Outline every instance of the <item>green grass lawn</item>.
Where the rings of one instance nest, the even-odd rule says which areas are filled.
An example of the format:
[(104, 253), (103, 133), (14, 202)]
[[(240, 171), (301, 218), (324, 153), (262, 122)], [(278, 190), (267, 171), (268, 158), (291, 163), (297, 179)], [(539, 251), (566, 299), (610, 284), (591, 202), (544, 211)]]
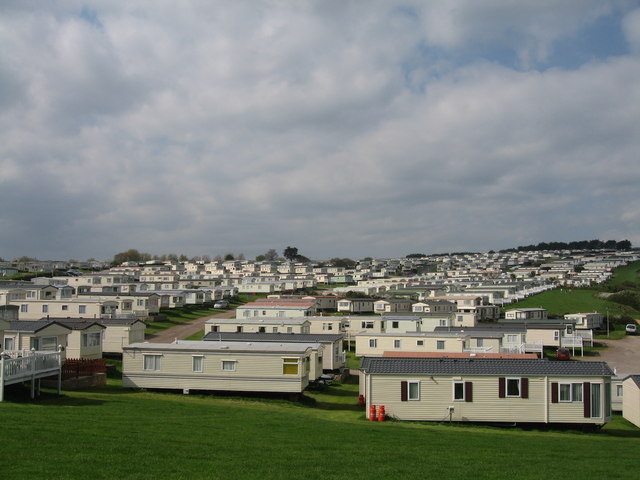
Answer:
[(606, 283), (613, 285), (618, 285), (622, 284), (626, 282), (631, 282), (636, 283), (640, 282), (640, 261), (636, 261), (629, 264), (625, 266), (615, 269), (614, 274)]
[(166, 309), (162, 309), (159, 316), (147, 321), (147, 327), (145, 331), (146, 335), (151, 335), (180, 324), (194, 320), (198, 318), (209, 316), (222, 312), (226, 310), (235, 308), (248, 302), (266, 296), (262, 295), (251, 296), (249, 295), (239, 295), (237, 298), (230, 300), (228, 309), (214, 309), (213, 304), (203, 305), (187, 306), (180, 308)]
[(192, 395), (125, 390), (115, 386), (87, 391), (69, 392), (60, 397), (46, 392), (39, 400), (32, 402), (14, 393), (0, 407), (0, 421), (3, 427), (2, 474), (4, 479), (46, 478), (51, 479), (206, 479), (291, 479), (314, 478), (339, 479), (494, 479), (511, 478), (523, 479), (556, 478), (563, 472), (580, 479), (624, 479), (637, 476), (637, 452), (640, 447), (640, 431), (619, 417), (598, 433), (583, 433), (571, 431), (527, 431), (518, 429), (389, 421), (382, 423), (365, 421), (363, 408), (357, 407), (357, 384), (345, 383), (307, 394), (304, 401), (295, 402), (273, 399)]
[(604, 313), (608, 310), (610, 315), (621, 314), (629, 314), (629, 307), (595, 297), (597, 290), (587, 289), (581, 289), (563, 288), (546, 291), (505, 307), (505, 309), (520, 308), (536, 308), (541, 307), (546, 309), (553, 314), (563, 315), (569, 313), (597, 312)]
[(225, 310), (219, 309), (215, 309), (210, 306), (199, 306), (195, 307), (187, 307), (171, 309), (162, 309), (159, 316), (147, 322), (146, 334), (154, 334), (180, 324), (194, 320), (199, 318), (216, 314)]
[(202, 340), (204, 336), (204, 330), (202, 330), (184, 339), (185, 340)]

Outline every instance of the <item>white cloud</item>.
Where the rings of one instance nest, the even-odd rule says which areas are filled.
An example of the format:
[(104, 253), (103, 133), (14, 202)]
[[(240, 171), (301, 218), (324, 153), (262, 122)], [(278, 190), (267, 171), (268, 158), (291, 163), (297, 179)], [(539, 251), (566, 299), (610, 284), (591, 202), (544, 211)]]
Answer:
[[(235, 250), (251, 255), (293, 244), (308, 256), (402, 255), (411, 251), (486, 250), (544, 241), (594, 238), (601, 232), (620, 232), (623, 237), (640, 237), (631, 208), (610, 212), (633, 201), (640, 174), (638, 163), (639, 58), (621, 54), (572, 69), (562, 65), (543, 71), (519, 71), (522, 63), (531, 66), (548, 57), (554, 43), (618, 7), (617, 3), (588, 2), (578, 12), (567, 3), (493, 2), (478, 8), (477, 2), (457, 2), (409, 7), (380, 2), (362, 9), (357, 2), (232, 3), (96, 3), (92, 12), (71, 1), (50, 10), (8, 5), (0, 22), (0, 39), (7, 48), (0, 65), (0, 202), (12, 206), (0, 212), (0, 229), (6, 237), (4, 256), (104, 257), (130, 247), (155, 253), (217, 254)], [(469, 52), (488, 52), (493, 48), (513, 48), (520, 65), (499, 64)], [(632, 45), (636, 13), (628, 14), (623, 24)]]
[(637, 8), (626, 15), (622, 21), (622, 30), (631, 49), (635, 53), (640, 52), (640, 8)]

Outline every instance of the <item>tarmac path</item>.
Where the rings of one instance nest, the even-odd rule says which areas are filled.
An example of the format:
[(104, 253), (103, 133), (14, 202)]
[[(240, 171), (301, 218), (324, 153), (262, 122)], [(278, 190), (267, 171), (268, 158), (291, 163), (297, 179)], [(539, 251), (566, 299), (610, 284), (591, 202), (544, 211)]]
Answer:
[(619, 340), (611, 340), (595, 339), (596, 343), (606, 344), (608, 348), (598, 351), (598, 355), (591, 357), (585, 357), (585, 360), (603, 361), (607, 362), (612, 369), (615, 369), (618, 374), (640, 374), (640, 336), (627, 336)]
[(196, 319), (173, 327), (153, 335), (149, 335), (145, 340), (154, 343), (170, 343), (177, 339), (184, 339), (203, 330), (205, 322), (212, 318), (235, 318), (235, 309), (230, 309), (220, 313)]

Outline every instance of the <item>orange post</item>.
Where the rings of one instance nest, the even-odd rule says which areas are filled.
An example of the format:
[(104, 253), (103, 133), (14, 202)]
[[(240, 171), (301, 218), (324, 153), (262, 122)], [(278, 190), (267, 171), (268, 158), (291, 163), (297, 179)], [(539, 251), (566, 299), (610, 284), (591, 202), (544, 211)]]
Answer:
[(371, 405), (369, 411), (369, 420), (371, 421), (375, 421), (376, 419), (376, 407), (375, 405)]
[(378, 413), (378, 420), (379, 422), (383, 422), (385, 419), (385, 408), (382, 404), (379, 408)]

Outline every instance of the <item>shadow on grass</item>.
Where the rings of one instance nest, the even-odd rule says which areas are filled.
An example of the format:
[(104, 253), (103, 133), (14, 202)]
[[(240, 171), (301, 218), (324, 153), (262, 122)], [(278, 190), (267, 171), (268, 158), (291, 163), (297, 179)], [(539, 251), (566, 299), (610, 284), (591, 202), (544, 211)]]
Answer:
[(5, 389), (4, 403), (22, 404), (45, 405), (50, 407), (89, 406), (103, 405), (103, 401), (84, 397), (66, 396), (63, 391), (59, 396), (56, 390), (46, 389), (42, 389), (40, 395), (36, 395), (32, 400), (30, 396), (30, 387), (22, 385), (11, 385)]
[(640, 438), (640, 429), (633, 427), (629, 429), (621, 428), (606, 428), (601, 431), (601, 434), (614, 437), (631, 438)]

